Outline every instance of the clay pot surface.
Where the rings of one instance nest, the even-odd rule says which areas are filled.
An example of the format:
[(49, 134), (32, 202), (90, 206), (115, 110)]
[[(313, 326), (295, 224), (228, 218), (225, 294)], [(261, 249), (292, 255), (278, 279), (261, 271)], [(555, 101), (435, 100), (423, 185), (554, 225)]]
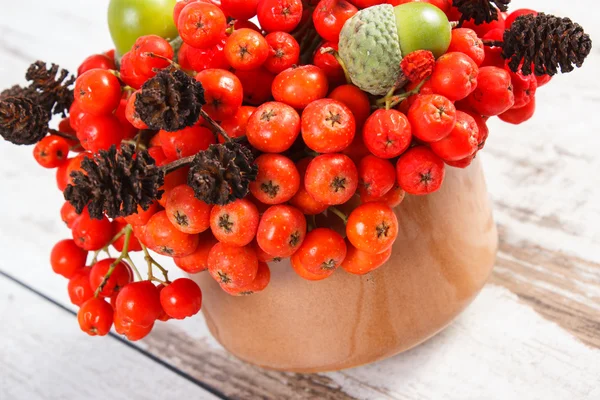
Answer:
[(247, 362), (271, 369), (308, 373), (345, 369), (385, 359), (416, 346), (445, 328), (479, 293), (491, 273), (497, 252), (498, 236), (480, 162), (476, 161), (466, 170), (447, 168), (447, 177), (441, 191), (428, 196), (408, 196), (396, 210), (400, 228), (390, 261), (378, 270), (364, 276), (349, 275), (340, 269), (331, 277), (321, 282), (310, 282), (298, 277), (287, 261), (271, 264), (272, 283), (264, 292), (246, 297), (229, 297), (207, 273), (196, 276), (204, 292), (203, 310), (210, 332), (232, 354)]

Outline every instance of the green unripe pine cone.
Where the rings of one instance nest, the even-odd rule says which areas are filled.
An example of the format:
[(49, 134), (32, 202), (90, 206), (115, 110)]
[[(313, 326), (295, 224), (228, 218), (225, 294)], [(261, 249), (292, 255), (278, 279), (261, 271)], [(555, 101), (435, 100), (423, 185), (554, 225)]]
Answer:
[(354, 84), (366, 92), (379, 96), (385, 95), (394, 88), (401, 72), (400, 66), (403, 56), (417, 50), (431, 50), (436, 58), (445, 53), (450, 45), (451, 37), (451, 26), (445, 14), (438, 8), (428, 3), (407, 3), (396, 7), (386, 4), (371, 7), (361, 10), (346, 22), (340, 34), (339, 53)]
[(153, 34), (168, 39), (173, 39), (178, 36), (178, 33), (173, 20), (173, 10), (177, 0), (111, 0), (108, 11), (108, 21), (110, 32), (118, 54), (122, 55), (129, 51), (137, 39), (141, 36)]

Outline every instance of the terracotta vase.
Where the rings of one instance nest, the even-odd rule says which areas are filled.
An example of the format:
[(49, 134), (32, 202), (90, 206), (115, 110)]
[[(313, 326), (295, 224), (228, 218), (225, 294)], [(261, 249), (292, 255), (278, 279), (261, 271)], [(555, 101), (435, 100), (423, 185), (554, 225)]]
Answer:
[(211, 333), (232, 354), (247, 362), (271, 369), (299, 372), (317, 372), (337, 370), (363, 365), (392, 356), (416, 346), (445, 328), (475, 297), (485, 284), (493, 267), (497, 250), (497, 232), (480, 163), (476, 162), (465, 170), (448, 168), (446, 182), (438, 193), (424, 197), (408, 196), (396, 211), (401, 226), (390, 262), (366, 276), (352, 276), (339, 269), (332, 277), (320, 282), (305, 281), (295, 274), (288, 262), (271, 264), (272, 277), (270, 285), (264, 292), (246, 297), (229, 297), (206, 273), (196, 276), (204, 291), (203, 311)]

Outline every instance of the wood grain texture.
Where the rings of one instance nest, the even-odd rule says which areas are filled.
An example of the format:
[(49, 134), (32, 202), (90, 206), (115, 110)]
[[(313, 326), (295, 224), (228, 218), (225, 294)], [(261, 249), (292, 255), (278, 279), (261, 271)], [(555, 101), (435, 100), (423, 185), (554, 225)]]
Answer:
[(82, 398), (95, 399), (106, 398), (127, 400), (156, 398), (165, 399), (178, 399), (184, 396), (207, 400), (216, 398), (192, 383), (178, 376), (112, 337), (107, 337), (94, 341), (70, 329), (64, 329), (76, 321), (74, 316), (48, 302), (41, 301), (36, 295), (0, 276), (0, 318), (3, 322), (0, 326), (0, 399), (73, 399)]
[[(381, 363), (341, 372), (319, 375), (301, 375), (270, 372), (247, 365), (228, 355), (209, 335), (201, 318), (161, 325), (140, 346), (163, 361), (216, 388), (231, 398), (418, 399), (600, 399), (600, 308), (600, 201), (600, 186), (595, 172), (600, 170), (600, 158), (595, 157), (600, 144), (600, 120), (595, 116), (600, 100), (597, 73), (600, 69), (600, 52), (597, 46), (582, 70), (557, 78), (538, 92), (538, 112), (532, 121), (515, 128), (495, 120), (490, 122), (491, 136), (482, 156), (501, 234), (501, 249), (491, 283), (468, 310), (449, 329), (420, 347)], [(53, 243), (69, 234), (59, 221), (58, 210), (63, 201), (54, 184), (52, 171), (41, 170), (32, 160), (30, 148), (17, 148), (0, 142), (0, 180), (3, 185), (0, 207), (0, 267), (64, 305), (69, 306), (64, 279), (53, 275), (48, 265), (48, 254)], [(0, 88), (23, 81), (24, 70), (31, 61), (41, 59), (58, 62), (73, 70), (88, 54), (111, 47), (104, 19), (107, 0), (90, 2), (22, 0), (0, 13)], [(37, 353), (30, 350), (22, 365), (19, 357), (10, 357), (12, 369), (34, 366), (61, 383), (75, 381), (77, 387), (95, 377), (74, 369), (70, 375), (57, 373), (75, 360), (59, 350), (59, 337), (72, 342), (78, 361), (88, 345), (127, 360), (129, 351), (81, 335), (74, 319), (57, 317), (48, 306), (23, 296), (15, 304), (37, 312), (28, 328), (37, 337), (54, 323), (58, 331), (51, 347)], [(537, 0), (514, 0), (513, 7), (529, 7), (571, 17), (589, 30), (593, 40), (600, 40), (599, 8), (594, 0), (574, 0), (568, 3)], [(2, 373), (0, 382), (14, 390), (8, 398), (32, 398), (20, 377)], [(145, 391), (119, 380), (114, 391), (129, 399)], [(164, 374), (151, 364), (134, 360), (133, 364), (147, 376)], [(158, 394), (165, 383), (138, 381), (149, 392)], [(5, 314), (3, 326), (16, 325), (20, 315)], [(186, 388), (179, 378), (165, 370), (168, 383)], [(0, 346), (0, 365), (9, 352)], [(0, 311), (8, 302), (0, 296)]]

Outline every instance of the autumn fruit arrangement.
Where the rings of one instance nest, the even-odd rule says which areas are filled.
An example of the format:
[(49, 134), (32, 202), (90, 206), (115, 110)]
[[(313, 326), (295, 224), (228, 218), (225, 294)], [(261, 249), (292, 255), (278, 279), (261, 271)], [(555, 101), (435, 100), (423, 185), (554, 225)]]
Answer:
[[(433, 194), (443, 185), (446, 168), (468, 168), (488, 138), (487, 119), (496, 116), (510, 124), (520, 124), (534, 116), (537, 91), (559, 72), (567, 73), (582, 65), (591, 49), (591, 40), (578, 23), (525, 8), (508, 13), (509, 0), (320, 0), (220, 0), (150, 1), (134, 10), (148, 26), (127, 26), (119, 0), (112, 0), (109, 23), (117, 49), (89, 56), (78, 68), (76, 77), (58, 66), (36, 61), (26, 72), (27, 86), (15, 86), (0, 94), (0, 135), (16, 145), (32, 145), (34, 158), (42, 167), (56, 169), (56, 181), (66, 200), (60, 214), (73, 236), (54, 245), (50, 262), (54, 271), (68, 279), (70, 300), (80, 308), (78, 318), (81, 329), (91, 335), (106, 335), (112, 327), (132, 341), (145, 337), (157, 322), (190, 317), (201, 311), (202, 290), (191, 278), (169, 279), (168, 271), (151, 253), (171, 257), (175, 265), (188, 274), (209, 273), (232, 296), (250, 295), (267, 289), (274, 262), (290, 257), (292, 268), (304, 279), (318, 281), (337, 273), (364, 275), (386, 264), (399, 230), (396, 208), (406, 197)], [(144, 275), (131, 259), (131, 252), (143, 252), (146, 268)], [(329, 217), (338, 218), (346, 229), (333, 229)], [(116, 258), (102, 258), (111, 247), (120, 253)]]

